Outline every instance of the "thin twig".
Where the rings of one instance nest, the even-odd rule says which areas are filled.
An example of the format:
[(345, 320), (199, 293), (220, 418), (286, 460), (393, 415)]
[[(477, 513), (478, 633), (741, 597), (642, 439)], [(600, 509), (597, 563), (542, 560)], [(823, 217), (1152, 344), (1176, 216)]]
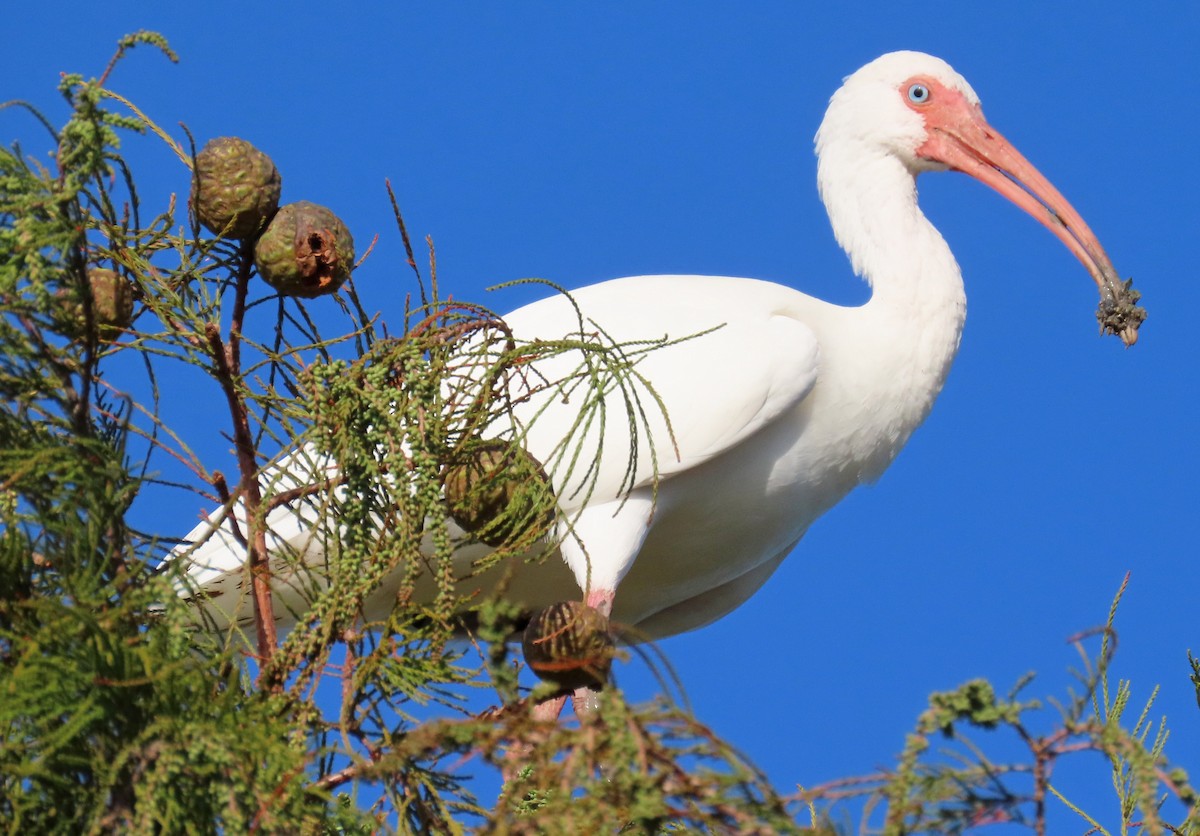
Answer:
[(218, 324), (210, 323), (205, 326), (205, 334), (214, 362), (217, 379), (225, 393), (233, 423), (233, 436), (241, 477), (238, 491), (242, 497), (248, 529), (248, 564), (253, 592), (258, 658), (264, 671), (275, 650), (277, 638), (270, 585), (270, 570), (264, 523), (258, 518), (262, 507), (262, 496), (254, 443), (250, 429), (248, 409), (237, 388), (240, 372), (240, 339), (250, 276), (251, 257), (248, 245), (243, 250), (236, 283), (234, 306), (228, 343), (222, 341)]

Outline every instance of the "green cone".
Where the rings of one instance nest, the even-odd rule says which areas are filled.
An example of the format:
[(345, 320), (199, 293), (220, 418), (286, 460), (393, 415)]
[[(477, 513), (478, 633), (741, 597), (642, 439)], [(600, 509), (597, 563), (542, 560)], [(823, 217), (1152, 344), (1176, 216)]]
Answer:
[(540, 464), (528, 452), (505, 441), (480, 441), (459, 460), (447, 468), (444, 479), (446, 503), (452, 519), (462, 528), (488, 545), (500, 547), (527, 535), (532, 539), (543, 534), (553, 520), (553, 510), (545, 507), (553, 502), (548, 478)]
[(196, 156), (190, 202), (201, 224), (214, 233), (237, 239), (252, 239), (262, 231), (278, 207), (281, 191), (281, 177), (272, 160), (247, 141), (234, 137), (223, 137), (210, 140)]
[(254, 254), (256, 266), (262, 278), (282, 294), (310, 298), (334, 292), (349, 277), (355, 256), (353, 239), (344, 223), (330, 209), (305, 201), (283, 205), (256, 244)]

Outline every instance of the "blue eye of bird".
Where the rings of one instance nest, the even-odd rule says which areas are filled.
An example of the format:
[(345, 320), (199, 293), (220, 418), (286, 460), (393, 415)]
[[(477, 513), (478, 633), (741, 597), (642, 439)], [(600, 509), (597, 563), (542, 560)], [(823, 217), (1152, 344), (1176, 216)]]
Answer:
[(911, 102), (918, 104), (925, 104), (930, 98), (930, 91), (925, 85), (918, 83), (913, 83), (908, 90), (908, 97)]

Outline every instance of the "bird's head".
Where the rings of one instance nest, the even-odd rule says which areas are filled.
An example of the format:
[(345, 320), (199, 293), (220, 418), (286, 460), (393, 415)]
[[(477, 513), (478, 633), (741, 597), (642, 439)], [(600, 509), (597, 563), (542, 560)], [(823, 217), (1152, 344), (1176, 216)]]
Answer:
[(848, 77), (831, 99), (816, 140), (818, 154), (831, 142), (850, 142), (883, 150), (901, 160), (914, 174), (931, 170), (944, 170), (952, 165), (935, 155), (922, 151), (943, 121), (968, 115), (983, 120), (979, 98), (965, 79), (939, 58), (914, 51), (898, 51), (881, 56)]
[[(1101, 314), (1108, 308), (1132, 308), (1136, 298), (1119, 278), (1094, 233), (1057, 189), (985, 120), (979, 98), (968, 82), (943, 60), (919, 52), (903, 51), (884, 55), (851, 74), (832, 98), (815, 140), (818, 156), (835, 145), (851, 152), (842, 159), (868, 159), (885, 155), (898, 159), (914, 176), (925, 171), (956, 170), (970, 175), (999, 192), (1051, 230), (1084, 265), (1101, 291)], [(1136, 339), (1139, 320), (1127, 327), (1122, 316), (1118, 327), (1109, 322), (1104, 328), (1120, 334), (1128, 346)]]

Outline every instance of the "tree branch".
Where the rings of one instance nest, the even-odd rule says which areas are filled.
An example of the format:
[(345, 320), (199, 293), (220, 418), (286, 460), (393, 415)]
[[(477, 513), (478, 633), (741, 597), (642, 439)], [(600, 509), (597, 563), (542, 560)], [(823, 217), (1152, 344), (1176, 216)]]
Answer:
[(255, 611), (255, 626), (259, 661), (265, 666), (275, 651), (277, 637), (270, 587), (270, 570), (264, 523), (260, 516), (262, 508), (262, 496), (255, 447), (250, 429), (248, 408), (238, 389), (240, 374), (240, 338), (252, 263), (250, 248), (247, 244), (242, 251), (238, 272), (228, 344), (222, 341), (219, 327), (215, 322), (205, 325), (205, 334), (214, 362), (216, 377), (225, 394), (233, 424), (233, 437), (241, 477), (238, 492), (242, 498), (247, 523), (248, 563), (252, 586)]

